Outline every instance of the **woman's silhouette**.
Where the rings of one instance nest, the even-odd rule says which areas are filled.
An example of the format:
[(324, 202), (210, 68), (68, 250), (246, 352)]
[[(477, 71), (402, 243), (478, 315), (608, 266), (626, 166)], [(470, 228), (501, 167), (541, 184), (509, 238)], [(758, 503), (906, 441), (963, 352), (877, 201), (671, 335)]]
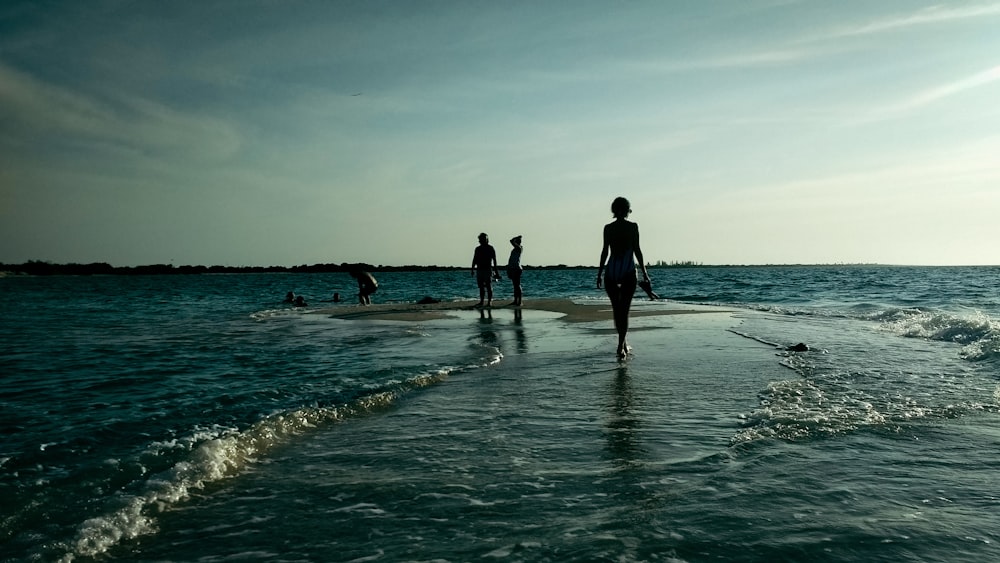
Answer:
[(612, 305), (615, 326), (619, 337), (617, 352), (618, 358), (624, 358), (631, 349), (626, 342), (630, 305), (637, 285), (636, 260), (641, 268), (644, 282), (650, 282), (640, 245), (638, 225), (625, 219), (631, 212), (630, 202), (625, 197), (618, 197), (613, 202), (610, 208), (616, 220), (604, 226), (603, 241), (597, 277), (597, 288), (602, 287), (602, 273), (604, 273), (604, 286)]

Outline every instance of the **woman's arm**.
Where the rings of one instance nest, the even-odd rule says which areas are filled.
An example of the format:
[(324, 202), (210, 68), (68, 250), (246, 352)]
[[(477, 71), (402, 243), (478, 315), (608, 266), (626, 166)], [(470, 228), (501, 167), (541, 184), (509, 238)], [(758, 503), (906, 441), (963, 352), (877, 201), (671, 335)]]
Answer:
[(495, 249), (491, 248), (491, 257), (494, 274), (494, 278), (500, 280), (500, 274), (499, 272)]
[(599, 261), (599, 266), (597, 276), (596, 284), (598, 288), (601, 288), (602, 282), (602, 274), (609, 250), (608, 231), (608, 226), (606, 225), (603, 232), (603, 240), (602, 249)]
[(649, 277), (640, 244), (639, 230), (637, 224), (634, 224), (634, 233), (633, 248), (634, 254), (638, 262), (645, 280), (649, 280)]

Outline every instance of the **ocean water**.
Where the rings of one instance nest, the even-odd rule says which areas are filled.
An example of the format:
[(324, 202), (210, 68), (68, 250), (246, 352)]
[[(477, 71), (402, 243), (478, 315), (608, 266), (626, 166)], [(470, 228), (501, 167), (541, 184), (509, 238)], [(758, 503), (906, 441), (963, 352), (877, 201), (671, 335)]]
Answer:
[[(323, 274), (0, 278), (0, 561), (1000, 561), (1000, 297), (997, 267), (851, 267), (663, 268), (651, 272), (663, 302), (636, 301), (635, 309), (699, 309), (710, 313), (633, 318), (635, 358), (617, 363), (610, 322), (566, 323), (556, 313), (528, 310), (458, 311), (455, 318), (417, 322), (336, 319), (318, 312), (335, 291), (350, 296), (353, 281), (345, 275)], [(474, 299), (477, 291), (467, 272), (380, 273), (375, 303)], [(589, 270), (526, 271), (525, 298), (556, 297), (591, 303), (606, 303)], [(295, 309), (280, 302), (288, 290), (306, 296), (309, 306)], [(497, 302), (511, 299), (508, 285), (498, 285)], [(801, 341), (809, 351), (787, 350)]]

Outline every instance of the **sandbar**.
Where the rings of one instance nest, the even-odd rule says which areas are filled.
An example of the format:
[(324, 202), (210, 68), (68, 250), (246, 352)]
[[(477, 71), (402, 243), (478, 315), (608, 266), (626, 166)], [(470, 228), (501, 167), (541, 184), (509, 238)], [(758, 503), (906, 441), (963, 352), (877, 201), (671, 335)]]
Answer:
[[(478, 311), (477, 300), (444, 302), (431, 304), (399, 303), (365, 305), (347, 305), (322, 308), (311, 312), (318, 314), (325, 314), (335, 318), (354, 320), (425, 321), (438, 319), (455, 318), (458, 311)], [(545, 311), (564, 314), (560, 319), (569, 322), (592, 322), (612, 319), (612, 311), (609, 303), (579, 303), (568, 299), (549, 298), (528, 301), (519, 309)], [(705, 313), (710, 312), (730, 312), (722, 309), (684, 307), (678, 304), (664, 304), (666, 307), (633, 307), (629, 315), (633, 317)], [(516, 309), (508, 305), (494, 305), (491, 310)]]

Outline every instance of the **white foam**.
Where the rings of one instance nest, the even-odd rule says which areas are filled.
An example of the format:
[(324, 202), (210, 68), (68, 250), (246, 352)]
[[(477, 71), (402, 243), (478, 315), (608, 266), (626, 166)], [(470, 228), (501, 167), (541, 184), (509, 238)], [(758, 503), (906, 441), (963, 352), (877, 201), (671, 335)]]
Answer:
[(189, 449), (191, 454), (171, 468), (149, 478), (142, 493), (118, 498), (118, 507), (101, 516), (86, 520), (80, 526), (75, 539), (65, 546), (66, 553), (59, 561), (70, 562), (77, 556), (96, 557), (124, 541), (156, 532), (155, 515), (168, 510), (178, 502), (188, 498), (192, 490), (201, 489), (212, 483), (237, 475), (277, 445), (310, 429), (385, 407), (393, 403), (405, 390), (427, 386), (442, 380), (453, 370), (441, 369), (415, 376), (396, 389), (373, 393), (357, 399), (350, 404), (333, 407), (305, 407), (273, 414), (242, 431), (224, 427), (198, 428), (186, 438), (150, 444), (150, 454), (164, 450)]

